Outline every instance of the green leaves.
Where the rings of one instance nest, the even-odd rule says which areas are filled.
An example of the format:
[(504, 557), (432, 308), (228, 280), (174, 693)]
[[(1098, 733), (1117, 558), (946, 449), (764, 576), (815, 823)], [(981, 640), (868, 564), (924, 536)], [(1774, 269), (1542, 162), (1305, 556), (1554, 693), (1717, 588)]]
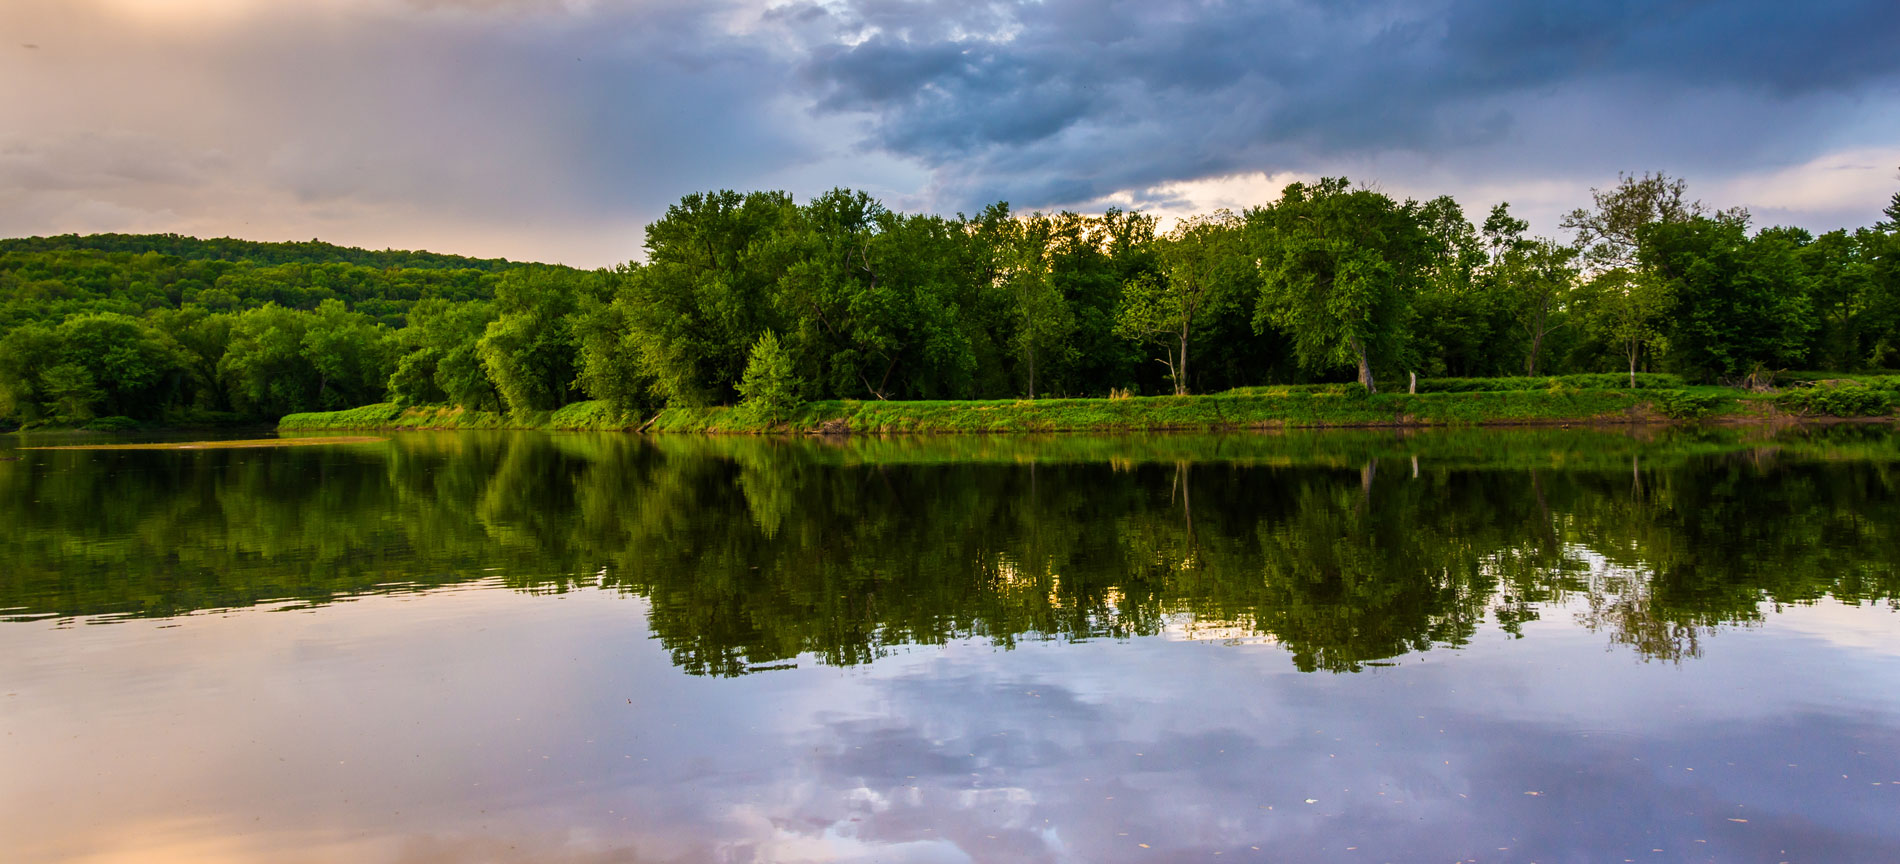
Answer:
[(1294, 183), (1285, 188), (1279, 203), (1247, 212), (1248, 229), (1261, 275), (1260, 297), (1254, 320), (1257, 333), (1275, 327), (1287, 336), (1301, 365), (1317, 373), (1356, 363), (1361, 383), (1372, 390), (1372, 367), (1395, 359), (1404, 347), (1413, 300), (1432, 258), (1433, 242), (1418, 221), (1415, 202), (1400, 203), (1369, 189), (1351, 190), (1345, 178), (1326, 178), (1313, 185)]
[(1750, 239), (1738, 221), (1694, 217), (1690, 220), (1649, 225), (1640, 231), (1642, 264), (1662, 279), (1674, 300), (1673, 324), (1668, 330), (1671, 366), (1684, 374), (1705, 379), (1734, 379), (1760, 364), (1772, 368), (1794, 368), (1806, 359), (1807, 335), (1816, 326), (1807, 281), (1795, 256), (1796, 244), (1785, 234), (1767, 232)]
[(896, 213), (866, 193), (839, 188), (801, 205), (785, 192), (689, 194), (646, 229), (646, 261), (603, 271), (324, 246), (108, 236), (0, 241), (0, 422), (33, 423), (90, 412), (139, 420), (236, 414), (256, 418), (391, 399), (407, 406), (446, 403), (487, 412), (547, 412), (589, 397), (619, 416), (738, 402), (752, 352), (769, 331), (807, 398), (855, 400), (977, 399), (1204, 391), (1356, 378), (1370, 391), (1377, 376), (1473, 376), (1664, 372), (1704, 381), (1808, 364), (1847, 371), (1900, 364), (1900, 220), (1815, 237), (1792, 227), (1749, 233), (1745, 211), (1712, 211), (1688, 199), (1684, 182), (1658, 174), (1625, 177), (1567, 218), (1574, 245), (1539, 238), (1502, 203), (1476, 228), (1451, 197), (1405, 202), (1336, 177), (1289, 185), (1274, 204), (1186, 219), (1159, 237), (1157, 217), (1133, 212), (1017, 214), (1000, 202), (971, 217)]
[(747, 366), (738, 387), (742, 407), (768, 422), (782, 422), (801, 404), (800, 391), (802, 384), (795, 372), (792, 360), (771, 330), (762, 335), (749, 352)]

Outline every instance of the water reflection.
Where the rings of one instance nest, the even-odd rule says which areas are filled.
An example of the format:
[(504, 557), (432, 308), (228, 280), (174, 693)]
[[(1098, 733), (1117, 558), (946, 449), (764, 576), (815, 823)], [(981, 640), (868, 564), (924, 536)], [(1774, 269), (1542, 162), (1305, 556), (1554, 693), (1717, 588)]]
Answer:
[(1298, 669), (1345, 672), (1436, 646), (1463, 645), (1487, 619), (1514, 633), (1554, 603), (1580, 598), (1584, 623), (1649, 658), (1690, 658), (1711, 629), (1759, 619), (1761, 603), (1890, 600), (1900, 571), (1900, 440), (1888, 428), (1845, 427), (1764, 437), (1758, 432), (1704, 432), (1650, 440), (1607, 432), (1266, 435), (1215, 437), (780, 440), (474, 433), (401, 435), (384, 444), (197, 452), (27, 452), (0, 466), (0, 518), (5, 520), (0, 606), (11, 617), (178, 614), (287, 598), (318, 603), (362, 592), (410, 590), (499, 574), (514, 588), (547, 592), (602, 585), (651, 599), (651, 627), (683, 670), (731, 676), (812, 656), (829, 665), (865, 664), (897, 647), (979, 637), (1008, 647), (1024, 639), (1150, 636), (1175, 623), (1199, 632), (1264, 637), (1284, 646)]
[(398, 435), (386, 444), (257, 451), (8, 453), (0, 469), (0, 828), (11, 861), (1141, 861), (1186, 860), (1900, 860), (1900, 645), (1891, 611), (1900, 564), (1900, 440), (1884, 427), (1811, 432), (1708, 431), (1650, 437), (1588, 431), (1196, 437), (759, 440), (472, 433)]
[[(680, 675), (648, 641), (640, 601), (602, 591), (527, 597), (492, 590), (371, 597), (303, 614), (248, 613), (53, 631), (29, 624), (0, 629), (10, 668), (0, 818), (13, 860), (450, 862), (455, 861), (1159, 861), (1221, 856), (1252, 860), (1894, 860), (1900, 832), (1891, 817), (1900, 788), (1899, 656), (1845, 651), (1772, 626), (1686, 667), (1612, 660), (1591, 635), (1556, 621), (1527, 622), (1525, 640), (1475, 639), (1467, 649), (1357, 676), (1302, 675), (1274, 656), (1278, 648), (1153, 640), (1034, 643), (999, 653), (981, 639), (901, 652), (850, 672), (817, 666), (735, 679)], [(1818, 629), (1857, 611), (1827, 603), (1786, 613)]]

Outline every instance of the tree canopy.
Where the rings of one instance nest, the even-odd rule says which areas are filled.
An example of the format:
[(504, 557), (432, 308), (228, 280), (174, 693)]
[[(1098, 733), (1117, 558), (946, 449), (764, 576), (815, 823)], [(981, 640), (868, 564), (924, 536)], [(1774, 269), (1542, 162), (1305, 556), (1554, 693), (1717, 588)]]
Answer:
[(111, 416), (157, 421), (254, 419), (386, 400), (532, 414), (591, 398), (630, 418), (662, 407), (736, 404), (762, 338), (772, 333), (771, 369), (798, 399), (952, 399), (1214, 392), (1241, 386), (1357, 380), (1368, 389), (1415, 372), (1432, 377), (1661, 372), (1720, 382), (1778, 369), (1882, 370), (1900, 361), (1900, 198), (1871, 226), (1816, 235), (1794, 227), (1751, 228), (1746, 210), (1715, 210), (1691, 199), (1684, 181), (1659, 173), (1624, 176), (1564, 219), (1570, 238), (1538, 237), (1501, 202), (1477, 225), (1451, 197), (1405, 201), (1339, 177), (1290, 184), (1269, 204), (1161, 223), (1155, 216), (1121, 210), (1019, 214), (1001, 201), (971, 216), (898, 213), (864, 192), (839, 188), (802, 203), (782, 191), (689, 194), (646, 229), (644, 260), (600, 271), (414, 253), (147, 234), (0, 240), (0, 422), (75, 423)]

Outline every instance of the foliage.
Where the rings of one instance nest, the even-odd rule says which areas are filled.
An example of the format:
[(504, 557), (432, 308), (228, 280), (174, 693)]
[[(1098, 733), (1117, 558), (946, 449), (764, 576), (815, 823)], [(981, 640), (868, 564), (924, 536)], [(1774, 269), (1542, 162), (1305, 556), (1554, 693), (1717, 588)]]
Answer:
[(1627, 361), (1630, 382), (1637, 381), (1639, 363), (1645, 358), (1667, 351), (1669, 342), (1664, 335), (1665, 318), (1674, 305), (1674, 299), (1668, 292), (1666, 283), (1648, 273), (1620, 267), (1600, 273), (1581, 288), (1579, 293), (1587, 329), (1603, 343), (1619, 350)]
[(497, 314), (494, 304), (483, 300), (458, 303), (432, 299), (419, 302), (411, 312), (409, 325), (396, 334), (400, 356), (388, 385), (390, 395), (404, 404), (433, 404), (446, 402), (486, 411), (502, 411), (502, 398), (481, 360), (478, 344)]
[(1776, 398), (1776, 404), (1784, 409), (1808, 416), (1827, 416), (1847, 418), (1891, 415), (1896, 401), (1889, 392), (1855, 383), (1838, 386), (1818, 385), (1787, 391)]
[(1607, 643), (1666, 661), (1694, 655), (1694, 633), (1758, 621), (1767, 603), (1892, 602), (1900, 590), (1900, 499), (1892, 493), (1899, 450), (1890, 429), (1844, 428), (1780, 431), (1709, 429), (1650, 437), (1586, 430), (1177, 436), (974, 436), (825, 440), (460, 432), (395, 436), (371, 445), (124, 453), (47, 452), (0, 465), (0, 513), (10, 566), (0, 571), (0, 605), (9, 615), (162, 617), (286, 600), (302, 605), (498, 578), (522, 592), (588, 587), (636, 596), (658, 644), (689, 674), (737, 675), (800, 655), (834, 665), (868, 664), (904, 646), (979, 638), (1003, 648), (1034, 639), (1127, 638), (1187, 620), (1275, 641), (1295, 669), (1349, 673), (1409, 652), (1465, 643), (1485, 619), (1536, 640), (1535, 617), (1581, 612)]
[(1295, 355), (1303, 366), (1318, 372), (1356, 363), (1360, 384), (1374, 390), (1373, 368), (1397, 358), (1403, 350), (1413, 295), (1419, 290), (1432, 242), (1417, 220), (1415, 202), (1400, 203), (1370, 189), (1351, 189), (1346, 178), (1327, 178), (1311, 185), (1296, 182), (1286, 187), (1279, 202), (1247, 213), (1254, 255), (1261, 263), (1261, 292), (1253, 324), (1258, 332), (1274, 326), (1289, 334)]
[[(1684, 182), (1658, 174), (1625, 177), (1567, 219), (1573, 245), (1538, 238), (1502, 203), (1475, 227), (1451, 197), (1403, 202), (1337, 178), (1290, 186), (1276, 203), (1185, 219), (1163, 234), (1155, 216), (1118, 210), (1019, 214), (1000, 201), (971, 216), (897, 213), (863, 192), (839, 189), (801, 203), (782, 191), (689, 194), (646, 230), (646, 260), (603, 271), (328, 246), (127, 235), (0, 241), (0, 423), (35, 426), (119, 415), (148, 424), (210, 418), (259, 419), (385, 401), (534, 423), (571, 404), (601, 402), (614, 424), (637, 425), (665, 410), (685, 416), (739, 403), (751, 349), (772, 332), (804, 397), (829, 401), (973, 401), (1155, 394), (1285, 392), (1357, 380), (1362, 391), (1424, 377), (1423, 391), (1522, 391), (1532, 384), (1473, 382), (1523, 373), (1541, 389), (1588, 390), (1650, 388), (1646, 374), (1731, 383), (1756, 370), (1823, 367), (1822, 379), (1900, 365), (1900, 231), (1894, 220), (1818, 236), (1789, 227), (1750, 231), (1744, 211), (1713, 211), (1689, 199)], [(1616, 372), (1622, 381), (1568, 379)]]
[(1804, 359), (1808, 336), (1814, 326), (1813, 311), (1792, 239), (1785, 234), (1767, 232), (1750, 239), (1739, 221), (1699, 218), (1647, 226), (1639, 232), (1641, 262), (1663, 280), (1673, 300), (1672, 326), (1668, 330), (1670, 357), (1678, 372), (1704, 379), (1734, 379), (1760, 364), (1773, 368), (1797, 365)]
[(1418, 383), (1419, 393), (1499, 391), (1547, 389), (1556, 385), (1575, 390), (1621, 389), (1633, 387), (1637, 389), (1680, 388), (1684, 383), (1680, 377), (1668, 374), (1646, 373), (1631, 378), (1620, 374), (1596, 373), (1582, 373), (1558, 376), (1522, 377), (1421, 379)]
[(1574, 232), (1574, 244), (1589, 267), (1598, 272), (1619, 268), (1632, 269), (1638, 265), (1643, 231), (1653, 225), (1681, 223), (1700, 218), (1710, 218), (1714, 221), (1742, 223), (1747, 219), (1747, 212), (1739, 209), (1712, 213), (1699, 201), (1688, 201), (1686, 181), (1657, 172), (1638, 175), (1619, 174), (1617, 186), (1607, 190), (1591, 189), (1593, 207), (1575, 209), (1565, 216), (1560, 227)]
[(1164, 344), (1166, 366), (1174, 395), (1187, 395), (1190, 388), (1189, 352), (1203, 319), (1233, 314), (1253, 283), (1252, 265), (1246, 260), (1241, 219), (1225, 209), (1207, 217), (1185, 220), (1155, 244), (1160, 272), (1140, 275), (1125, 286), (1115, 326), (1118, 336), (1144, 343), (1159, 338)]
[(510, 412), (517, 413), (552, 410), (572, 401), (574, 383), (578, 370), (578, 346), (571, 326), (583, 293), (599, 297), (607, 286), (602, 276), (577, 281), (558, 269), (536, 267), (506, 273), (497, 288), (496, 302), (498, 317), (488, 323), (478, 346), (483, 368)]
[(1652, 403), (1658, 412), (1670, 418), (1682, 420), (1700, 419), (1714, 414), (1725, 399), (1720, 395), (1711, 393), (1688, 390), (1665, 389), (1657, 391), (1651, 396)]
[(775, 423), (786, 419), (800, 403), (799, 391), (802, 383), (796, 375), (790, 355), (781, 346), (775, 334), (767, 330), (749, 352), (747, 365), (738, 388), (741, 407), (766, 423)]

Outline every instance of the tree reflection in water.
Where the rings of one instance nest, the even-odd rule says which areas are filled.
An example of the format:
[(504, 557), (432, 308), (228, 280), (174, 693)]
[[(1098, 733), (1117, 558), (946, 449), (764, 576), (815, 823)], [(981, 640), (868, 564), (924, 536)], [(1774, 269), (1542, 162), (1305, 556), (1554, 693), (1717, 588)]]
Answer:
[(1555, 608), (1649, 659), (1693, 659), (1708, 632), (1761, 619), (1763, 604), (1893, 601), (1900, 564), (1900, 437), (1884, 426), (1802, 431), (1671, 431), (1648, 436), (1596, 431), (1341, 432), (1191, 436), (803, 440), (512, 433), (406, 433), (378, 445), (158, 452), (31, 452), (1, 466), (0, 613), (9, 616), (164, 616), (278, 600), (320, 603), (363, 592), (416, 590), (488, 579), (536, 593), (602, 586), (647, 598), (651, 627), (679, 667), (694, 674), (735, 675), (809, 656), (832, 665), (866, 664), (895, 649), (976, 637), (1007, 647), (1026, 639), (1124, 638), (1156, 634), (1174, 625), (1278, 641), (1301, 670), (1341, 672), (1470, 639), (1488, 619), (1510, 634)]

